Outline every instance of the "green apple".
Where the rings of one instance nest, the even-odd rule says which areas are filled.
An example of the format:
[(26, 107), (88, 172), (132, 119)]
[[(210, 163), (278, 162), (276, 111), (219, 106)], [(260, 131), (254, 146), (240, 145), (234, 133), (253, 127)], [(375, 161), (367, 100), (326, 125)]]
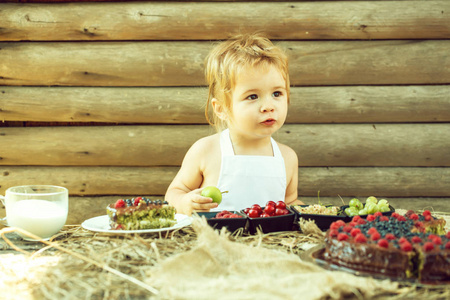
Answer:
[(201, 192), (201, 196), (206, 197), (212, 198), (213, 202), (220, 204), (222, 200), (222, 193), (217, 187), (213, 186), (207, 186), (209, 187), (205, 187)]
[(371, 203), (377, 204), (378, 201), (376, 197), (372, 196), (371, 196), (367, 198), (366, 203), (372, 202)]
[(367, 215), (368, 213), (367, 209), (365, 208), (361, 210), (357, 213), (360, 215)]

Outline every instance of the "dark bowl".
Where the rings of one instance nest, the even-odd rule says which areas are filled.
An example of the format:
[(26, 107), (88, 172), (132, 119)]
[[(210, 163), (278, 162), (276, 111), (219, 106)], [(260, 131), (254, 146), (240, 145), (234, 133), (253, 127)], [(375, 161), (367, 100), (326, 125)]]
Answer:
[(244, 213), (237, 211), (231, 211), (229, 212), (237, 214), (243, 217), (241, 218), (215, 218), (216, 214), (220, 212), (218, 211), (216, 212), (197, 212), (197, 213), (200, 217), (204, 216), (206, 219), (208, 224), (215, 229), (216, 229), (220, 230), (222, 227), (226, 227), (230, 232), (233, 232), (237, 230), (242, 228), (245, 229), (247, 224), (248, 218)]
[[(318, 227), (323, 231), (324, 231), (328, 230), (330, 225), (334, 222), (340, 220), (346, 222), (350, 221), (348, 216), (341, 212), (339, 215), (330, 215), (312, 214), (308, 214), (302, 213), (298, 211), (293, 207), (291, 207), (291, 210), (294, 211), (297, 216), (297, 219), (313, 220)], [(299, 205), (297, 206), (303, 207), (307, 207), (310, 205)]]
[[(258, 227), (264, 233), (276, 232), (281, 231), (289, 231), (296, 230), (295, 223), (295, 215), (288, 206), (289, 214), (277, 216), (252, 218), (248, 217), (249, 223), (249, 230), (250, 234), (255, 234)], [(261, 208), (264, 210), (264, 207)]]
[[(349, 207), (349, 205), (340, 206), (343, 213), (346, 218), (345, 222), (350, 222), (352, 219), (352, 217), (347, 216), (345, 213), (345, 209)], [(389, 205), (390, 211), (384, 212), (383, 211), (382, 215), (387, 216), (391, 216), (394, 211), (395, 213), (395, 208), (393, 206)], [(368, 216), (367, 214), (365, 215), (360, 215), (360, 217), (365, 218)], [(365, 203), (361, 203), (364, 205), (365, 207)]]

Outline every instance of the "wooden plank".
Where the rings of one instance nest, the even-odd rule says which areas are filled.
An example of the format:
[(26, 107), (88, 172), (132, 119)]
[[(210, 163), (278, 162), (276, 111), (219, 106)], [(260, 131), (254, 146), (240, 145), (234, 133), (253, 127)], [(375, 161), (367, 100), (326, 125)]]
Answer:
[[(128, 195), (115, 195), (117, 196), (78, 197), (74, 196), (69, 198), (69, 214), (66, 224), (80, 224), (85, 220), (94, 217), (104, 215), (106, 214), (105, 209), (108, 204), (113, 203), (118, 199), (122, 198), (133, 197)], [(437, 212), (447, 212), (450, 204), (450, 198), (435, 197), (437, 198), (424, 197), (426, 198), (388, 198), (388, 200), (396, 209), (411, 209), (417, 211), (425, 209), (430, 209)], [(321, 197), (321, 202), (325, 204), (343, 205), (339, 197)], [(316, 197), (302, 197), (301, 200), (308, 204), (317, 204), (318, 202)], [(164, 195), (150, 195), (150, 198), (155, 199), (163, 199)], [(343, 198), (347, 205), (351, 197), (343, 197)], [(360, 197), (361, 200), (366, 199), (367, 195), (363, 197)], [(0, 217), (2, 216), (0, 212)]]
[(388, 2), (366, 1), (331, 1), (329, 2), (289, 2), (277, 3), (245, 2), (241, 3), (211, 2), (166, 3), (162, 2), (96, 3), (50, 4), (1, 4), (0, 9), (0, 40), (5, 41), (29, 40), (33, 41), (112, 40), (203, 40), (226, 39), (229, 35), (245, 31), (265, 31), (270, 38), (279, 40), (358, 39), (446, 39), (450, 34), (450, 19), (443, 13), (450, 10), (450, 3), (446, 1), (392, 1)]
[[(2, 64), (0, 71), (0, 85), (21, 85), (34, 86), (38, 85), (85, 86), (200, 86), (205, 84), (203, 68), (203, 61), (211, 46), (210, 42), (129, 42), (41, 43), (29, 43), (12, 42), (0, 44), (0, 60)], [(400, 40), (396, 41), (302, 41), (279, 42), (280, 46), (287, 49), (290, 60), (291, 83), (295, 86), (345, 85), (445, 84), (450, 82), (450, 62), (448, 55), (450, 40), (433, 40), (421, 41)]]
[[(374, 195), (386, 197), (450, 197), (450, 192), (448, 188), (450, 184), (450, 168), (440, 167), (427, 168), (419, 167), (402, 168), (394, 167), (332, 167), (328, 168), (320, 167), (301, 167), (299, 171), (299, 197), (317, 197), (318, 191), (322, 197), (351, 197), (361, 195)], [(57, 167), (44, 166), (38, 167), (22, 166), (0, 166), (1, 182), (0, 193), (4, 194), (5, 190), (12, 186), (27, 184), (48, 184), (64, 186), (68, 188), (71, 196), (84, 195), (164, 195), (168, 186), (178, 171), (178, 167)]]
[(379, 195), (385, 197), (449, 197), (448, 187), (450, 183), (450, 168), (391, 168), (369, 167), (354, 168), (337, 167), (333, 168), (299, 168), (299, 196), (317, 196), (318, 191), (323, 196), (330, 196), (335, 197), (339, 195), (344, 196), (371, 195)]
[[(144, 126), (51, 127), (7, 128), (0, 128), (0, 156), (2, 165), (107, 166), (179, 166), (186, 152), (195, 141), (214, 132), (209, 125), (163, 125), (151, 126)], [(330, 125), (319, 124), (315, 125), (286, 125), (274, 136), (276, 140), (292, 147), (298, 153), (300, 166), (385, 166), (450, 166), (450, 124), (336, 124)]]
[[(200, 87), (122, 88), (62, 87), (15, 87), (1, 86), (0, 91), (0, 121), (61, 122), (102, 122), (119, 123), (206, 124), (203, 105), (207, 96), (207, 88)], [(375, 123), (450, 122), (450, 85), (436, 85), (434, 86), (358, 86), (314, 87), (292, 87), (291, 92), (291, 102), (286, 123)]]

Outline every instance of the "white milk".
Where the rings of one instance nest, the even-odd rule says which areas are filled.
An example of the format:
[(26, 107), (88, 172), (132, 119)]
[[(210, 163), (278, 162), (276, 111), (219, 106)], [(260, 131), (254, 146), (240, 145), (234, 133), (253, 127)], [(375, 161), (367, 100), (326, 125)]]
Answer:
[(49, 201), (30, 199), (32, 200), (19, 201), (13, 204), (13, 205), (7, 212), (7, 220), (9, 226), (18, 227), (45, 239), (50, 237), (59, 232), (66, 222), (68, 210), (56, 204)]

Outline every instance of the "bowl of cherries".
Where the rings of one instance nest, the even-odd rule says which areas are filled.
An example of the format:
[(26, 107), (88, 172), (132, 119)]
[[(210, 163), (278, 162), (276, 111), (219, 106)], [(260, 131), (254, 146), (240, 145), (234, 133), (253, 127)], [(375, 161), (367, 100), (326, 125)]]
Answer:
[(268, 201), (264, 207), (257, 204), (251, 205), (253, 206), (247, 208), (242, 211), (244, 213), (248, 216), (249, 220), (249, 230), (251, 234), (257, 233), (257, 227), (264, 233), (274, 232), (281, 231), (290, 231), (295, 229), (295, 215), (286, 205), (284, 201), (280, 201), (276, 202), (272, 201)]

